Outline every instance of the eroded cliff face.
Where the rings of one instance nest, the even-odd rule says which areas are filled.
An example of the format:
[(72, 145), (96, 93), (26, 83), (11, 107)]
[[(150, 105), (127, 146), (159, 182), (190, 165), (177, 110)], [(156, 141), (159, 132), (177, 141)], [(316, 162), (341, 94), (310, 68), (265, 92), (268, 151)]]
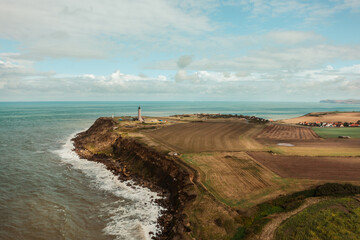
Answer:
[(110, 152), (109, 151), (112, 145), (119, 136), (119, 134), (113, 130), (116, 128), (116, 123), (113, 119), (109, 118), (98, 118), (92, 126), (87, 130), (76, 135), (76, 136), (73, 140), (74, 142), (75, 150), (79, 156), (88, 159), (92, 157), (95, 154)]
[(187, 204), (191, 204), (192, 200), (196, 198), (193, 181), (196, 172), (176, 157), (161, 153), (144, 145), (132, 138), (121, 136), (121, 132), (117, 131), (117, 123), (110, 118), (99, 118), (88, 130), (79, 134), (73, 139), (76, 152), (82, 157), (92, 161), (96, 161), (105, 164), (107, 168), (124, 180), (132, 179), (139, 184), (150, 188), (162, 194), (165, 198), (160, 202), (167, 210), (159, 220), (159, 224), (163, 227), (163, 234), (156, 239), (186, 239), (189, 235), (185, 233), (191, 230), (188, 227), (188, 221), (183, 213), (183, 211)]

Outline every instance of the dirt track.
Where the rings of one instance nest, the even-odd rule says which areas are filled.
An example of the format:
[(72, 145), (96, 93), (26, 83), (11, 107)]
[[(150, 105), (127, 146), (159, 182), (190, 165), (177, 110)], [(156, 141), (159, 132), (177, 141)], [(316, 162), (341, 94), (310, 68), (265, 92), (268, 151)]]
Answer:
[(265, 152), (248, 152), (249, 155), (279, 175), (286, 178), (299, 178), (304, 179), (327, 180), (360, 181), (360, 157), (313, 157), (295, 156), (275, 155)]
[(271, 124), (273, 125), (268, 125), (257, 137), (257, 138), (270, 139), (274, 139), (291, 140), (289, 139), (306, 140), (319, 139), (319, 136), (310, 128), (300, 127), (285, 125), (275, 124)]
[(234, 122), (197, 122), (182, 124), (176, 124), (146, 133), (145, 134), (153, 139), (157, 142), (163, 144), (176, 151), (184, 153), (195, 152), (226, 151), (238, 151), (263, 148), (261, 147), (263, 146), (253, 139), (253, 136), (259, 133), (263, 127), (262, 125), (254, 124), (250, 124), (240, 121)]
[(262, 240), (273, 240), (275, 236), (275, 232), (277, 228), (281, 225), (282, 222), (300, 212), (311, 205), (318, 203), (321, 199), (322, 198), (309, 198), (305, 200), (305, 203), (298, 208), (293, 211), (279, 214), (274, 217), (271, 221), (271, 222), (266, 225), (263, 229), (259, 236), (254, 237), (255, 239)]

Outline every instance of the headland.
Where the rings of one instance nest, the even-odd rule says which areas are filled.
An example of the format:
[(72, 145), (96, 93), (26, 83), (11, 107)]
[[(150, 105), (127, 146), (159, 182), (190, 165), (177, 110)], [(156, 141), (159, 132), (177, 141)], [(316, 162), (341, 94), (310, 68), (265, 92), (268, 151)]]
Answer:
[[(314, 127), (290, 123), (273, 122), (253, 116), (212, 114), (187, 114), (165, 117), (142, 117), (140, 122), (137, 118), (127, 117), (100, 118), (86, 131), (77, 135), (74, 139), (75, 151), (83, 158), (103, 163), (116, 175), (125, 180), (131, 179), (141, 185), (156, 191), (164, 197), (159, 203), (167, 209), (158, 221), (163, 230), (161, 235), (154, 238), (160, 239), (281, 239), (282, 232), (277, 233), (278, 229), (287, 229), (286, 219), (298, 216), (299, 212), (307, 211), (311, 205), (326, 204), (331, 214), (340, 197), (355, 201), (349, 208), (360, 206), (356, 201), (356, 194), (360, 194), (360, 176), (360, 138), (354, 137), (347, 139), (322, 136)], [(312, 113), (307, 116), (316, 121), (324, 116), (338, 116), (340, 121), (354, 121), (358, 113)], [(359, 131), (359, 127), (333, 127), (327, 129)], [(358, 215), (349, 217), (360, 219)], [(344, 217), (340, 221), (349, 221)]]

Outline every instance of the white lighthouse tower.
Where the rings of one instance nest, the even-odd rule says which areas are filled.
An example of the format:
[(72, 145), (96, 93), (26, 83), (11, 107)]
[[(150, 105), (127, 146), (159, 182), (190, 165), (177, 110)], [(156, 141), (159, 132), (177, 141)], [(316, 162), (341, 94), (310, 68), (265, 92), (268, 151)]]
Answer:
[(138, 120), (141, 122), (143, 122), (143, 120), (141, 116), (141, 108), (139, 105), (138, 110)]

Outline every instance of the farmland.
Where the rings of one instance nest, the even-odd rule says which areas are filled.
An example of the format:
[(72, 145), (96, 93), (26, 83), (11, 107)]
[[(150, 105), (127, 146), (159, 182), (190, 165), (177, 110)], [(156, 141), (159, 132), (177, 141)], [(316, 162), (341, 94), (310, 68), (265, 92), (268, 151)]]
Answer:
[(257, 134), (262, 130), (264, 126), (259, 124), (249, 124), (243, 121), (232, 121), (216, 122), (210, 121), (208, 122), (194, 122), (177, 124), (146, 133), (146, 135), (150, 137), (155, 141), (167, 146), (171, 149), (178, 152), (185, 153), (221, 151), (234, 151), (257, 150), (262, 149), (262, 145), (257, 142), (253, 137), (253, 136)]
[[(179, 123), (145, 132), (145, 136), (160, 145), (165, 146), (170, 150), (182, 154), (182, 159), (196, 168), (200, 173), (202, 184), (219, 200), (229, 205), (239, 207), (256, 203), (253, 199), (266, 199), (266, 195), (284, 193), (295, 190), (287, 187), (290, 181), (293, 185), (299, 184), (298, 189), (303, 189), (304, 185), (316, 184), (310, 180), (321, 181), (329, 180), (352, 181), (360, 181), (357, 173), (360, 171), (360, 142), (355, 139), (321, 139), (311, 128), (280, 124), (251, 124), (244, 121), (228, 121), (216, 119), (209, 121), (192, 121), (185, 123)], [(290, 144), (290, 146), (277, 146), (282, 142)], [(268, 153), (269, 151), (277, 154), (276, 155)]]
[(272, 139), (287, 140), (291, 139), (306, 140), (310, 140), (319, 138), (315, 132), (310, 128), (299, 127), (295, 126), (285, 125), (275, 124), (271, 124), (273, 125), (269, 125), (256, 137), (259, 138)]
[[(317, 129), (287, 124), (257, 122), (253, 123), (242, 119), (209, 119), (197, 117), (186, 119), (180, 117), (180, 119), (172, 118), (173, 123), (156, 127), (137, 132), (138, 136), (143, 136), (143, 142), (147, 145), (165, 152), (172, 156), (178, 156), (184, 162), (197, 171), (198, 177), (197, 197), (192, 208), (186, 210), (196, 238), (211, 239), (215, 236), (219, 239), (229, 239), (229, 236), (244, 236), (246, 227), (248, 236), (259, 236), (262, 227), (272, 219), (271, 214), (276, 213), (283, 213), (289, 215), (287, 205), (295, 212), (306, 209), (307, 205), (295, 210), (306, 201), (298, 198), (297, 192), (328, 182), (350, 182), (356, 184), (360, 182), (360, 139), (325, 138), (321, 133), (317, 134)], [(237, 211), (246, 212), (250, 215), (249, 219), (243, 219), (236, 215)], [(275, 205), (280, 194), (285, 196), (284, 204)], [(275, 228), (282, 223), (278, 222)]]
[(282, 177), (289, 178), (309, 179), (324, 180), (356, 181), (360, 181), (360, 177), (359, 173), (360, 169), (360, 157), (313, 157), (295, 156), (275, 155), (264, 152), (250, 152), (249, 155), (276, 173)]
[(202, 183), (218, 200), (230, 206), (238, 207), (242, 208), (251, 206), (278, 195), (284, 193), (284, 190), (292, 189), (296, 188), (300, 189), (304, 188), (303, 184), (297, 183), (290, 179), (281, 179), (275, 174), (252, 159), (250, 156), (243, 152), (218, 152), (216, 153), (186, 154), (182, 156), (184, 160), (194, 166), (200, 173)]
[(349, 136), (352, 138), (360, 138), (360, 127), (354, 127), (330, 128), (326, 128), (314, 127), (313, 129), (320, 137), (325, 138), (337, 138), (340, 136)]
[[(314, 128), (276, 124), (266, 126), (256, 137), (256, 140), (262, 143), (264, 147), (273, 152), (281, 155), (310, 156), (360, 156), (360, 139), (338, 139), (339, 134), (347, 135), (345, 136), (351, 135), (352, 137), (356, 137), (358, 131), (360, 134), (360, 128)], [(324, 139), (324, 134), (329, 132), (337, 137), (333, 138)], [(281, 146), (281, 144), (285, 144), (287, 146)]]
[(360, 202), (352, 198), (348, 197), (344, 198), (325, 200), (309, 207), (303, 211), (285, 221), (277, 230), (275, 240), (281, 240), (292, 239), (296, 240), (319, 239), (359, 239), (360, 231), (359, 224), (360, 226)]

